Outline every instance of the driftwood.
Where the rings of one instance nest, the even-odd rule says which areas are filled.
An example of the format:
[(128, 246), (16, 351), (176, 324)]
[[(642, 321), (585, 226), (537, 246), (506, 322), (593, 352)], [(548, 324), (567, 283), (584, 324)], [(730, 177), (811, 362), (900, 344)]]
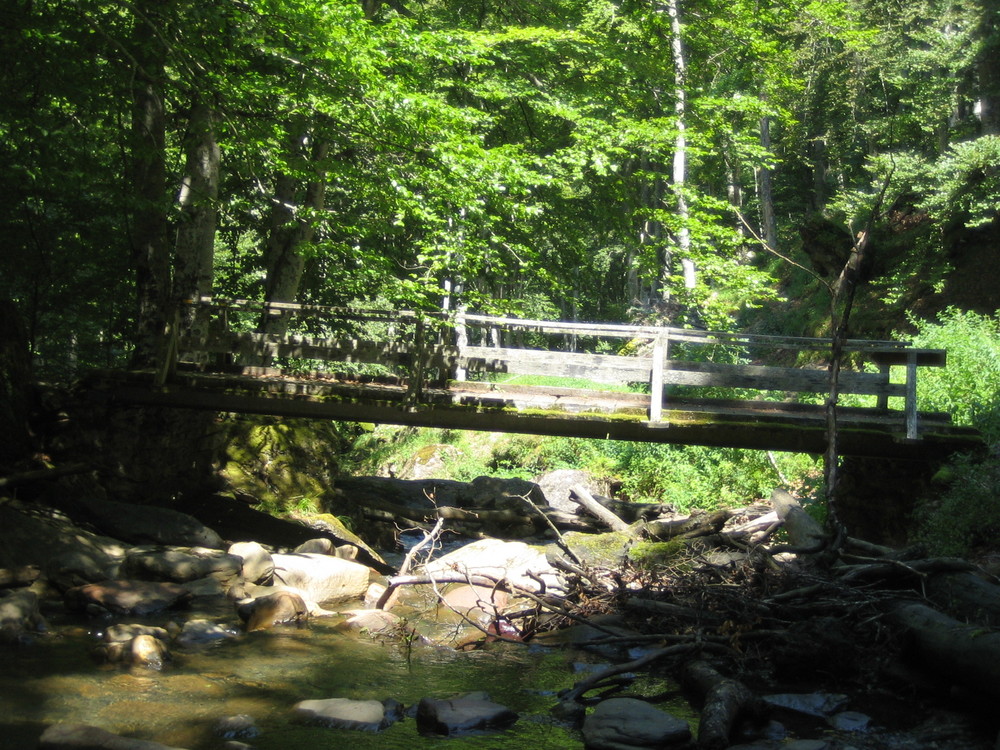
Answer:
[(600, 503), (582, 485), (574, 485), (570, 491), (570, 498), (607, 526), (614, 531), (629, 531), (629, 525), (615, 514)]
[(681, 538), (690, 539), (718, 533), (732, 516), (734, 511), (726, 510), (720, 510), (709, 513), (694, 513), (689, 516), (675, 519), (660, 519), (646, 522), (642, 527), (646, 534), (651, 537), (662, 540), (674, 538)]
[(696, 660), (686, 663), (683, 672), (685, 682), (703, 697), (703, 705), (699, 722), (698, 739), (699, 746), (711, 750), (725, 748), (730, 745), (729, 739), (738, 719), (749, 714), (759, 715), (763, 713), (763, 702), (741, 682), (725, 677), (706, 661)]

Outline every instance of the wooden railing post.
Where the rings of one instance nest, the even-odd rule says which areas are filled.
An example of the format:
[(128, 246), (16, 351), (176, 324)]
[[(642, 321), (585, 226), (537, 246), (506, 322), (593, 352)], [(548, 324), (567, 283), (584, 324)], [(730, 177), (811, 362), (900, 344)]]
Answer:
[(664, 395), (663, 390), (663, 373), (668, 345), (667, 336), (661, 333), (654, 339), (651, 368), (650, 397), (649, 421), (654, 423), (662, 421), (662, 412)]
[[(886, 383), (890, 383), (890, 378), (891, 366), (880, 362), (878, 366), (880, 374), (883, 375)], [(882, 409), (888, 409), (888, 394), (882, 393), (877, 396), (877, 408)]]
[(423, 316), (416, 318), (414, 338), (414, 356), (413, 369), (407, 395), (407, 400), (410, 404), (419, 403), (423, 396), (423, 386), (426, 351), (426, 344), (425, 325)]
[(464, 350), (468, 345), (468, 331), (466, 321), (464, 305), (460, 305), (456, 310), (455, 321), (455, 343), (458, 353), (458, 360), (455, 365), (451, 374), (454, 381), (465, 381), (467, 378), (467, 370), (459, 364), (463, 355)]
[(910, 350), (907, 355), (905, 389), (905, 405), (906, 439), (911, 440), (917, 440), (919, 436), (917, 401), (917, 352)]

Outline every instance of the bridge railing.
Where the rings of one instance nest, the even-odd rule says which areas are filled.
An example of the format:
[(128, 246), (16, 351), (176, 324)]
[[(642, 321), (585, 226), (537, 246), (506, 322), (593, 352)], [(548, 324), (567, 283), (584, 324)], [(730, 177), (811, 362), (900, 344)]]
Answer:
[[(448, 380), (506, 374), (576, 378), (593, 383), (643, 384), (649, 388), (649, 421), (660, 423), (672, 393), (679, 388), (701, 389), (722, 388), (771, 392), (824, 394), (830, 390), (828, 370), (774, 364), (791, 352), (830, 352), (829, 339), (704, 331), (667, 327), (530, 320), (463, 313), (448, 315), (402, 310), (370, 310), (204, 298), (194, 304), (208, 314), (208, 324), (200, 332), (176, 343), (183, 360), (202, 366), (240, 365), (251, 370), (296, 360), (323, 364), (329, 372), (365, 366), (400, 377), (408, 384), (410, 401), (421, 401), (425, 387)], [(901, 341), (848, 340), (843, 348), (854, 360), (874, 362), (878, 372), (842, 368), (838, 382), (840, 393), (875, 396), (875, 410), (888, 411), (890, 398), (903, 399), (900, 415), (907, 439), (919, 439), (916, 387), (919, 367), (945, 365), (944, 350), (916, 349)], [(262, 321), (281, 322), (277, 329), (294, 328), (290, 333), (261, 333)], [(903, 382), (892, 382), (889, 371), (894, 366), (904, 367)]]

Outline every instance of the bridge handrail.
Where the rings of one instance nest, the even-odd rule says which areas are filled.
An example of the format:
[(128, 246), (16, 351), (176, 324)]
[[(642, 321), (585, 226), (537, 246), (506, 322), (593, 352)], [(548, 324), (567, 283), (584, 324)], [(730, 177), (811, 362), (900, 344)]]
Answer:
[[(280, 314), (310, 313), (326, 315), (347, 320), (385, 321), (424, 320), (446, 323), (490, 325), (536, 332), (626, 339), (639, 338), (654, 339), (665, 334), (672, 341), (707, 345), (750, 346), (762, 345), (785, 349), (822, 350), (830, 348), (829, 338), (798, 337), (738, 332), (710, 331), (675, 327), (608, 323), (552, 321), (456, 312), (402, 310), (329, 306), (293, 303), (203, 297), (196, 302), (190, 300), (185, 303), (218, 309), (233, 309)], [(846, 339), (843, 346), (844, 351), (861, 352), (908, 349), (912, 341), (888, 340)]]
[[(279, 356), (388, 365), (408, 364), (412, 369), (410, 381), (415, 398), (420, 399), (426, 370), (463, 373), (469, 370), (531, 374), (563, 374), (571, 372), (620, 380), (649, 382), (650, 390), (649, 421), (661, 421), (665, 385), (719, 386), (821, 393), (828, 387), (824, 371), (762, 365), (721, 364), (673, 359), (670, 350), (673, 343), (822, 351), (830, 349), (830, 339), (695, 330), (664, 326), (549, 321), (476, 314), (352, 308), (205, 297), (184, 304), (223, 312), (224, 335), (204, 333), (199, 341), (187, 341), (189, 351), (208, 353), (254, 352), (264, 360)], [(903, 397), (907, 439), (918, 439), (916, 384), (918, 366), (944, 366), (944, 350), (913, 349), (907, 341), (850, 339), (843, 349), (866, 356), (878, 365), (879, 373), (843, 371), (840, 392), (876, 395), (878, 409), (887, 409), (889, 397)], [(353, 338), (336, 339), (295, 334), (283, 336), (228, 330), (228, 310), (283, 315), (317, 315), (353, 322), (412, 323), (410, 339), (378, 342)], [(469, 346), (466, 334), (468, 326), (598, 338), (637, 339), (652, 343), (652, 355), (591, 354), (561, 351), (553, 359), (551, 350), (506, 346)], [(453, 327), (460, 344), (430, 343), (427, 326)], [(890, 383), (889, 374), (892, 365), (906, 366), (905, 383)], [(169, 349), (176, 358), (179, 345), (175, 337)]]

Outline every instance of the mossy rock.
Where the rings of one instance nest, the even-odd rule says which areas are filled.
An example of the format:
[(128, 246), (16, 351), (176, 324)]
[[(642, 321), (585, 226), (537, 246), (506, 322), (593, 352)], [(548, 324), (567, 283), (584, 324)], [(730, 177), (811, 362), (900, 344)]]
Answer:
[(688, 547), (683, 539), (673, 539), (660, 542), (648, 541), (639, 541), (627, 550), (627, 556), (630, 561), (641, 567), (649, 569), (675, 563)]
[(272, 512), (280, 513), (319, 499), (329, 490), (338, 467), (342, 441), (335, 424), (313, 420), (262, 418), (239, 418), (227, 423), (223, 438), (224, 449), (220, 461), (220, 474), (233, 492), (254, 498), (259, 504)]
[(634, 537), (628, 532), (610, 532), (598, 534), (590, 534), (579, 532), (568, 532), (562, 536), (567, 545), (585, 565), (589, 565), (605, 567), (618, 567), (636, 541)]

